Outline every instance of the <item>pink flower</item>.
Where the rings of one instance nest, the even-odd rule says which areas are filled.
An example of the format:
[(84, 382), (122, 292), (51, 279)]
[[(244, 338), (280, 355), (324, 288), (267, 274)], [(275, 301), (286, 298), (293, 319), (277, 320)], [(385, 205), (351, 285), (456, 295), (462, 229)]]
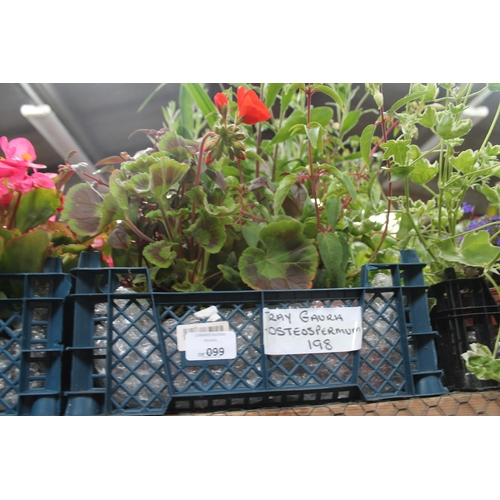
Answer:
[(0, 164), (7, 166), (26, 169), (30, 167), (34, 169), (46, 168), (46, 165), (36, 164), (32, 162), (36, 159), (36, 154), (33, 146), (30, 141), (24, 138), (16, 138), (8, 141), (7, 137), (3, 136), (0, 139), (0, 148), (4, 151), (5, 158), (0, 158)]

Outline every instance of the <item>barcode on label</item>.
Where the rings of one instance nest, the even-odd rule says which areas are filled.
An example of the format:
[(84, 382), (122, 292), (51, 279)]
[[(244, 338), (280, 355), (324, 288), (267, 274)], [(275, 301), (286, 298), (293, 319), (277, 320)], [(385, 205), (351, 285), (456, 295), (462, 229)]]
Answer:
[(185, 339), (186, 333), (200, 333), (221, 332), (230, 330), (229, 323), (226, 321), (220, 321), (222, 322), (202, 323), (193, 324), (185, 325), (181, 325), (177, 326), (176, 330), (177, 338), (177, 349), (180, 351), (185, 351), (186, 349)]

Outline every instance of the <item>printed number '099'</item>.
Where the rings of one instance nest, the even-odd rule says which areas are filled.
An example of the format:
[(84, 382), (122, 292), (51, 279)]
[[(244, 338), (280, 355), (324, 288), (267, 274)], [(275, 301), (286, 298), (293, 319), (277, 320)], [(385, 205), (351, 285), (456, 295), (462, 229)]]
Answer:
[(223, 356), (224, 354), (224, 348), (222, 347), (218, 347), (220, 348), (214, 347), (216, 348), (207, 348), (206, 353), (207, 357), (214, 357)]

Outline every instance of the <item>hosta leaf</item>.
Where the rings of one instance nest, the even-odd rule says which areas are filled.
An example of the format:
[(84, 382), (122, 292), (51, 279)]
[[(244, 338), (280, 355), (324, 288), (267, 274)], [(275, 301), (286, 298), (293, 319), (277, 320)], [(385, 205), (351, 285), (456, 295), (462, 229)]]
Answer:
[(242, 280), (254, 290), (305, 289), (311, 288), (318, 264), (318, 254), (312, 242), (304, 237), (301, 222), (294, 220), (285, 220), (271, 223), (260, 231), (260, 240), (262, 248), (246, 248), (239, 260), (239, 267)]
[(93, 235), (97, 234), (100, 225), (101, 211), (103, 200), (102, 196), (88, 184), (79, 184), (74, 186), (69, 190), (65, 200), (65, 206), (61, 214), (61, 220), (67, 221), (69, 226), (77, 235), (82, 236)]
[(172, 244), (166, 241), (157, 241), (159, 242), (151, 243), (144, 248), (143, 253), (144, 257), (152, 264), (161, 268), (168, 268), (174, 263), (177, 256), (176, 252), (172, 250)]

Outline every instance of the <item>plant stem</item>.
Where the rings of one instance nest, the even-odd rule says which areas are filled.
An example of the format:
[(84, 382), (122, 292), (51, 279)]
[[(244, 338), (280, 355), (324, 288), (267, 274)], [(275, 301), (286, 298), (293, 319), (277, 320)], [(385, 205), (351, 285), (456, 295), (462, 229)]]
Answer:
[(488, 132), (482, 144), (480, 149), (481, 149), (486, 146), (487, 143), (493, 131), (500, 114), (500, 102), (499, 104), (496, 113), (488, 131)]
[(150, 243), (154, 243), (154, 240), (149, 237), (140, 231), (132, 222), (128, 217), (124, 217), (126, 218), (124, 219), (133, 231), (135, 233), (142, 239)]
[(11, 230), (15, 220), (17, 211), (19, 206), (21, 197), (21, 193), (19, 192), (17, 192), (17, 196), (15, 204), (13, 211), (11, 215), (7, 229), (10, 230)]
[[(493, 349), (492, 356), (494, 358), (496, 358), (498, 351), (500, 340), (500, 327), (499, 327), (495, 341)], [(500, 290), (497, 284), (493, 278), (488, 274), (490, 273), (485, 272), (484, 274), (487, 279), (488, 279), (495, 289), (499, 297), (500, 295)]]

